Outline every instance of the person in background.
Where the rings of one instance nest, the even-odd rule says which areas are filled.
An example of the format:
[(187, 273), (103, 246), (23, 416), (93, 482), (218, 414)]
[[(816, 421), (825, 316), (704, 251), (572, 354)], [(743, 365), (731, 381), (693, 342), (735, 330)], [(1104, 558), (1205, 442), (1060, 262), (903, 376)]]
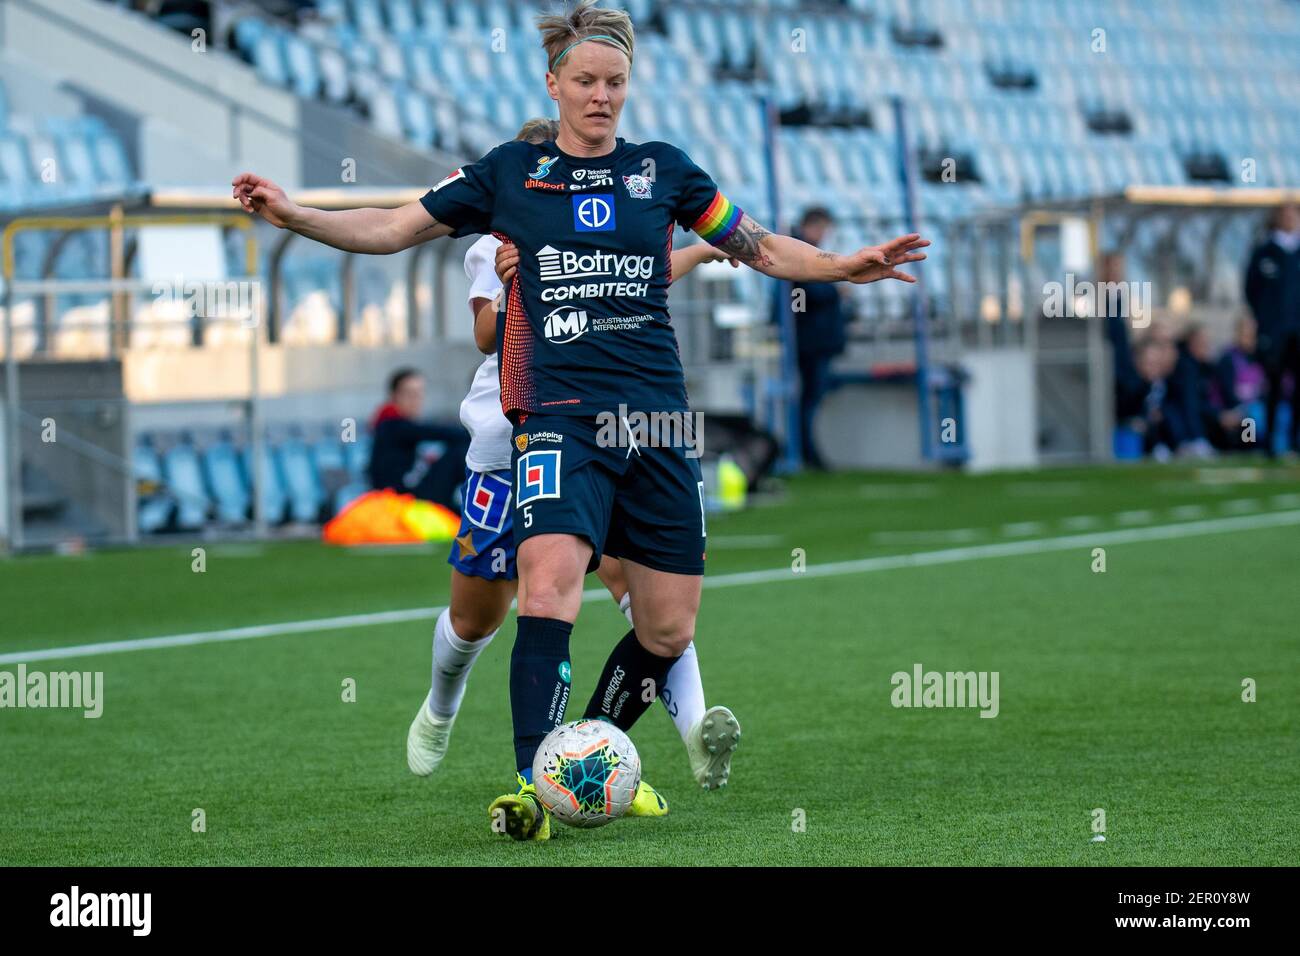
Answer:
[(1193, 323), (1186, 328), (1182, 341), (1176, 347), (1176, 363), (1170, 383), (1170, 400), (1179, 410), (1181, 421), (1185, 423), (1187, 434), (1179, 451), (1183, 454), (1196, 457), (1213, 457), (1215, 447), (1222, 447), (1222, 427), (1219, 417), (1224, 408), (1223, 399), (1219, 393), (1209, 333), (1201, 324)]
[[(1233, 344), (1227, 348), (1218, 361), (1215, 370), (1217, 389), (1223, 404), (1219, 417), (1224, 443), (1221, 447), (1227, 450), (1245, 450), (1268, 446), (1269, 428), (1265, 415), (1266, 374), (1257, 354), (1256, 322), (1250, 316), (1242, 316), (1236, 324)], [(1254, 422), (1253, 440), (1248, 441), (1243, 425), (1248, 419)]]
[[(1110, 309), (1110, 298), (1104, 300), (1106, 334), (1112, 348), (1114, 382), (1117, 397), (1131, 392), (1141, 386), (1140, 378), (1135, 364), (1128, 326), (1131, 316), (1127, 315), (1127, 299), (1120, 300), (1118, 308)], [(1098, 279), (1102, 283), (1125, 283), (1125, 260), (1122, 253), (1108, 252), (1102, 256)]]
[[(800, 383), (800, 416), (801, 456), (806, 467), (821, 470), (826, 467), (814, 441), (814, 428), (817, 409), (830, 388), (832, 359), (844, 351), (847, 341), (846, 334), (847, 316), (837, 284), (825, 282), (799, 282), (792, 285), (792, 301)], [(833, 217), (825, 207), (813, 207), (806, 210), (794, 235), (814, 246), (821, 246), (833, 224)]]
[(1168, 379), (1174, 368), (1169, 348), (1158, 338), (1147, 337), (1140, 342), (1133, 353), (1137, 375), (1136, 384), (1117, 394), (1116, 411), (1117, 423), (1142, 436), (1144, 452), (1161, 461), (1167, 461), (1186, 440), (1188, 432), (1179, 407), (1170, 401)]
[[(378, 409), (372, 423), (372, 451), (367, 471), (372, 489), (389, 489), (455, 508), (455, 495), (463, 478), (465, 454), (468, 447), (468, 435), (459, 423), (453, 426), (419, 420), (425, 401), (425, 378), (413, 368), (402, 368), (390, 376), (388, 401)], [(443, 442), (445, 451), (431, 464), (419, 452), (419, 445), (426, 442)]]
[[(1258, 354), (1266, 373), (1268, 385), (1266, 418), (1271, 432), (1276, 432), (1277, 408), (1282, 399), (1284, 383), (1289, 373), (1292, 391), (1289, 448), (1292, 453), (1300, 452), (1300, 420), (1294, 396), (1300, 391), (1300, 208), (1292, 202), (1277, 208), (1270, 220), (1270, 236), (1254, 250), (1246, 270), (1245, 295), (1257, 324)], [(1276, 444), (1271, 440), (1265, 444), (1269, 453), (1274, 454)]]

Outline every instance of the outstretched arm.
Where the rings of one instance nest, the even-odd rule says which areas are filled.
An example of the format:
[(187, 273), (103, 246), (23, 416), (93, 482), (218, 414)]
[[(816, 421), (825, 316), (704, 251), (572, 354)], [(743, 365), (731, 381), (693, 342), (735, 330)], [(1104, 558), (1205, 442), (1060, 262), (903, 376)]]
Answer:
[(734, 269), (739, 267), (739, 261), (731, 255), (706, 243), (702, 242), (672, 250), (670, 254), (670, 265), (672, 282), (678, 281), (703, 262), (718, 261), (728, 261)]
[(831, 282), (844, 281), (859, 284), (890, 278), (913, 283), (916, 277), (896, 270), (900, 264), (926, 259), (925, 253), (915, 251), (931, 244), (916, 234), (901, 236), (879, 246), (865, 247), (849, 254), (839, 254), (825, 251), (793, 237), (771, 233), (746, 214), (731, 235), (718, 248), (766, 275), (801, 282)]
[(451, 234), (452, 226), (433, 220), (419, 201), (391, 209), (367, 208), (333, 211), (320, 210), (294, 203), (276, 183), (251, 173), (243, 173), (232, 182), (233, 195), (247, 212), (258, 215), (277, 228), (284, 228), (343, 251), (370, 254), (387, 254), (397, 252), (422, 242)]

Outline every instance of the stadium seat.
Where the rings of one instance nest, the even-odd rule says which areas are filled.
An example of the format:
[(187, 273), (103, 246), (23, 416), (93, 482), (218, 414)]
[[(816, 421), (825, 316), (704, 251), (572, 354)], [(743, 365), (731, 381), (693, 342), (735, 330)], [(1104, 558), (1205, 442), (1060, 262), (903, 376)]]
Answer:
[(166, 451), (162, 456), (163, 470), (168, 490), (177, 500), (176, 524), (179, 529), (186, 531), (199, 531), (206, 522), (211, 509), (211, 502), (204, 484), (199, 456), (193, 445), (184, 440)]
[[(265, 451), (260, 472), (261, 484), (261, 507), (264, 520), (271, 525), (283, 523), (287, 519), (289, 500), (285, 490), (284, 480), (279, 468), (276, 455), (268, 442), (264, 447)], [(239, 458), (244, 479), (250, 489), (255, 487), (253, 476), (255, 472), (252, 447), (245, 447), (240, 452)]]
[(284, 479), (284, 486), (288, 501), (290, 514), (293, 520), (305, 523), (318, 521), (325, 498), (324, 491), (309, 449), (300, 439), (288, 439), (274, 450)]
[(204, 471), (215, 502), (215, 516), (218, 521), (232, 525), (242, 524), (249, 520), (251, 497), (238, 453), (227, 438), (206, 447), (203, 456)]

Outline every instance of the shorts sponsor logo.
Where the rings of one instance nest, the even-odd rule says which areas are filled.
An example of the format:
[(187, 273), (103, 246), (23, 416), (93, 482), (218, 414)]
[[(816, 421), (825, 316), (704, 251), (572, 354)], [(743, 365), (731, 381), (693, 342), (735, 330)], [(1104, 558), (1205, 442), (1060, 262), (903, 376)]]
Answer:
[(551, 169), (559, 157), (544, 157), (539, 158), (537, 168), (529, 174), (531, 179), (543, 179), (548, 176)]
[(534, 432), (527, 436), (529, 443), (533, 444), (544, 443), (552, 443), (557, 444), (562, 443), (564, 436), (562, 433), (551, 431)]
[(512, 490), (509, 482), (494, 473), (473, 472), (467, 484), (464, 505), (464, 515), (471, 524), (488, 531), (498, 533), (502, 532), (508, 512)]
[(651, 199), (652, 182), (646, 176), (636, 174), (622, 176), (623, 181), (631, 198), (638, 199)]
[(616, 230), (616, 222), (613, 195), (606, 193), (601, 194), (593, 194), (575, 195), (572, 200), (574, 229), (579, 232), (608, 232)]
[(561, 497), (560, 480), (561, 450), (535, 450), (519, 456), (516, 466), (516, 507), (521, 507), (533, 501), (549, 498), (557, 498)]
[(587, 332), (590, 327), (586, 310), (578, 310), (568, 306), (561, 306), (544, 317), (544, 334), (548, 340), (556, 344), (564, 344), (575, 340)]
[(571, 679), (571, 669), (569, 661), (565, 661), (560, 664), (558, 669), (560, 677), (565, 683), (569, 683)]

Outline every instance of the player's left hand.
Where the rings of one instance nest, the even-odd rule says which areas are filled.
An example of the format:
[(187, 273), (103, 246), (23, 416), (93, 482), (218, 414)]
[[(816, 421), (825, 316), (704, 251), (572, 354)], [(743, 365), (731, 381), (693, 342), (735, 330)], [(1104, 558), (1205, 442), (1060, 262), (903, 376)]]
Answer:
[(866, 247), (845, 256), (846, 270), (845, 281), (861, 284), (887, 279), (895, 279), (911, 283), (917, 282), (915, 276), (897, 270), (897, 266), (910, 262), (925, 260), (926, 254), (914, 251), (931, 245), (929, 240), (922, 239), (919, 234), (907, 234), (875, 247)]
[(503, 285), (507, 284), (516, 273), (519, 260), (519, 254), (518, 247), (512, 243), (502, 243), (497, 249), (495, 257), (495, 271)]
[(712, 246), (706, 246), (706, 250), (703, 261), (709, 262), (724, 261), (728, 262), (733, 268), (739, 268), (740, 261), (728, 253), (722, 250)]

